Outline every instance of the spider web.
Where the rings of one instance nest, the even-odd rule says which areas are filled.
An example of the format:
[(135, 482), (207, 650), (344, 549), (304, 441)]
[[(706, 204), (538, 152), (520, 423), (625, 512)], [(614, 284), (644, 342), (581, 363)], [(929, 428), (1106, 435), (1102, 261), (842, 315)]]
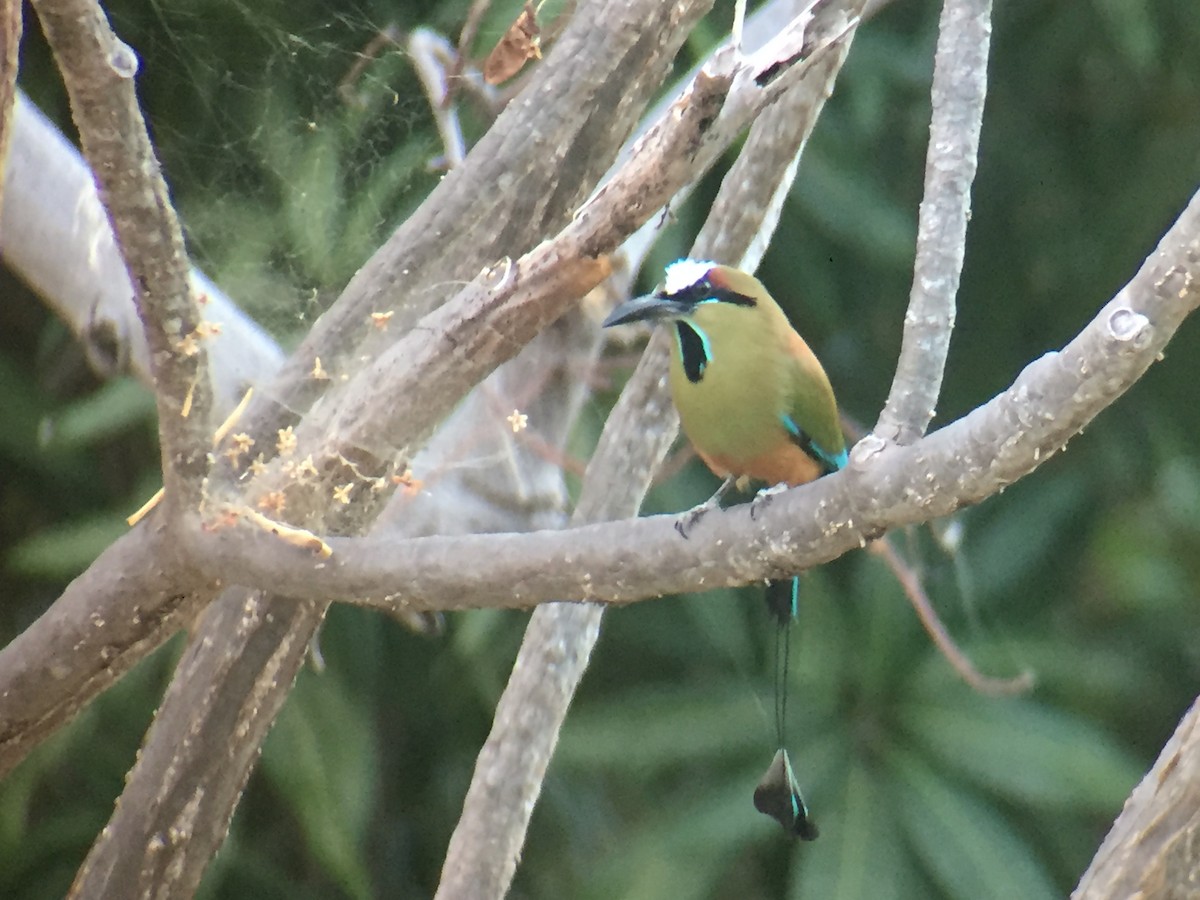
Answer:
[[(446, 171), (433, 101), (418, 74), (411, 35), (418, 29), (444, 52), (437, 62), (448, 69), (471, 3), (461, 0), (434, 6), (356, 2), (332, 4), (314, 2), (258, 4), (229, 0), (185, 4), (156, 0), (148, 4), (125, 2), (107, 8), (115, 32), (139, 55), (138, 94), (181, 221), (191, 258), (229, 297), (288, 348), (295, 345), (369, 257), (426, 197)], [(474, 71), (523, 8), (520, 0), (494, 2), (481, 20), (463, 68)], [(494, 113), (462, 90), (455, 101), (467, 146), (485, 131)], [(344, 379), (361, 367), (361, 349), (355, 348), (343, 359), (321, 358), (322, 377)], [(401, 296), (373, 314), (380, 333), (405, 302)], [(451, 466), (485, 465), (465, 451)], [(386, 458), (395, 448), (373, 447), (370, 451)], [(514, 410), (496, 408), (500, 423)]]

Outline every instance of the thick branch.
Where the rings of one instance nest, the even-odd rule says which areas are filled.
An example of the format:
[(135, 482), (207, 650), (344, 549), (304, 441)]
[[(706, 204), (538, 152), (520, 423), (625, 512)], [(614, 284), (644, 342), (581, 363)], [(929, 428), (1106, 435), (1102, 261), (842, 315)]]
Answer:
[(986, 88), (986, 75), (990, 35), (991, 0), (945, 0), (941, 17), (932, 88), (932, 118), (926, 165), (925, 189), (920, 209), (914, 279), (906, 316), (901, 352), (888, 401), (874, 432), (885, 439), (907, 444), (923, 435), (935, 412), (955, 316), (955, 303), (964, 257), (966, 232), (970, 211), (970, 189), (975, 175)]
[(1194, 896), (1195, 874), (1200, 868), (1200, 852), (1195, 837), (1200, 828), (1200, 700), (1195, 701), (1152, 767), (1126, 802), (1122, 812), (1072, 895), (1073, 900), (1124, 900), (1130, 898), (1161, 900)]
[(179, 509), (194, 509), (200, 504), (202, 483), (207, 473), (212, 400), (200, 309), (191, 291), (181, 229), (173, 209), (138, 106), (133, 83), (139, 62), (133, 50), (117, 38), (95, 0), (37, 0), (34, 6), (65, 82), (84, 153), (94, 173), (127, 267), (148, 344), (158, 410), (163, 473), (168, 503)]
[[(332, 541), (333, 557), (319, 562), (303, 559), (301, 553), (238, 529), (235, 533), (193, 534), (203, 556), (231, 577), (249, 584), (270, 583), (299, 596), (357, 596), (378, 604), (446, 609), (469, 605), (522, 606), (565, 598), (621, 603), (666, 593), (707, 589), (792, 573), (833, 558), (892, 527), (926, 521), (980, 501), (1035, 469), (1134, 383), (1157, 358), (1186, 315), (1200, 303), (1200, 197), (1199, 193), (1130, 283), (1063, 350), (1046, 355), (1027, 366), (1009, 389), (963, 418), (910, 446), (894, 446), (871, 435), (855, 448), (848, 470), (779, 496), (753, 520), (740, 509), (711, 514), (682, 542), (666, 516), (567, 532), (424, 539), (410, 542)], [(513, 586), (503, 597), (493, 590), (496, 582)]]
[(187, 625), (216, 589), (195, 573), (178, 571), (170, 562), (174, 555), (158, 518), (113, 543), (63, 594), (40, 619), (11, 641), (0, 654), (0, 777), (7, 773), (35, 746), (177, 630)]
[[(193, 641), (183, 656), (150, 732), (173, 737), (175, 741), (147, 739), (108, 825), (78, 873), (69, 897), (191, 898), (212, 855), (223, 840), (238, 799), (259, 752), (260, 743), (287, 696), (287, 690), (306, 655), (310, 638), (324, 614), (326, 604), (256, 597), (237, 591), (209, 607), (202, 620), (204, 629), (224, 636), (218, 653), (208, 641)], [(213, 779), (211, 770), (215, 764), (228, 777)], [(130, 842), (131, 835), (146, 841), (142, 847)]]

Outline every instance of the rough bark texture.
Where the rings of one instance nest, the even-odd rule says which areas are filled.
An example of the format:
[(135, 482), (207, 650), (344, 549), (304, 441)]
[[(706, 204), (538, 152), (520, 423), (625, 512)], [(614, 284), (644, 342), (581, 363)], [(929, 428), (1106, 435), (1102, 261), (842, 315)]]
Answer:
[(83, 151), (94, 173), (134, 289), (134, 298), (150, 352), (150, 369), (154, 379), (166, 503), (177, 510), (198, 508), (201, 499), (202, 483), (207, 474), (212, 402), (202, 317), (191, 287), (182, 231), (174, 212), (133, 88), (139, 64), (136, 54), (113, 33), (103, 12), (94, 0), (38, 0), (34, 6), (65, 82)]
[(946, 0), (942, 8), (932, 87), (932, 113), (923, 198), (920, 207), (916, 259), (900, 357), (889, 398), (874, 431), (877, 435), (908, 444), (923, 435), (934, 416), (955, 319), (956, 300), (964, 259), (971, 190), (975, 175), (986, 91), (991, 25), (991, 0)]
[(1072, 895), (1073, 900), (1191, 900), (1200, 894), (1200, 704), (1195, 701), (1160, 754), (1157, 761), (1125, 803), (1125, 807)]

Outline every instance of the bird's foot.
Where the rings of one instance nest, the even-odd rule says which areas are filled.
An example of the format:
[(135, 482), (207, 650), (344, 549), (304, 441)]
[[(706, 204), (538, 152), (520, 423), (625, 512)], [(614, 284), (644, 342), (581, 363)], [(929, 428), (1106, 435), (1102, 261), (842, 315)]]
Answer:
[(760, 490), (751, 501), (750, 506), (750, 514), (752, 519), (756, 519), (759, 513), (764, 510), (773, 500), (775, 496), (787, 490), (790, 486), (786, 483), (782, 482), (773, 486)]
[(736, 480), (732, 477), (728, 477), (714, 495), (703, 503), (679, 515), (675, 523), (675, 528), (682, 537), (687, 539), (692, 528), (705, 516), (711, 511), (720, 507), (723, 497), (734, 484)]
[(682, 537), (687, 539), (692, 528), (713, 509), (717, 509), (720, 505), (720, 496), (714, 496), (707, 501), (696, 506), (685, 512), (680, 514), (675, 523), (675, 528)]

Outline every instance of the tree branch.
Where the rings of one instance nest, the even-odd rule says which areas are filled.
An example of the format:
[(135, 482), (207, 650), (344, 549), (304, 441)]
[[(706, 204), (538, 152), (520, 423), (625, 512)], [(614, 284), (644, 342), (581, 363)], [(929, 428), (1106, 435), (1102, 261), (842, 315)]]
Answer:
[[(519, 97), (509, 104), (460, 165), (447, 174), (417, 211), (404, 222), (353, 278), (335, 304), (321, 317), (285, 365), (269, 394), (282, 402), (274, 410), (266, 400), (251, 407), (246, 427), (257, 440), (284, 425), (281, 410), (305, 411), (329, 385), (308, 377), (318, 357), (334, 376), (358, 372), (362, 359), (375, 359), (395, 340), (493, 261), (526, 252), (533, 244), (563, 227), (612, 162), (626, 135), (632, 130), (652, 92), (659, 87), (685, 35), (711, 5), (712, 0), (688, 0), (667, 7), (655, 0), (591, 0), (583, 3)], [(372, 327), (371, 312), (394, 313), (387, 335)], [(555, 171), (555, 190), (545, 190), (545, 172)]]
[(804, 43), (829, 47), (814, 60), (802, 79), (753, 122), (741, 152), (726, 177), (691, 251), (694, 258), (720, 260), (752, 272), (756, 270), (775, 231), (785, 201), (795, 179), (802, 151), (848, 54), (857, 26), (853, 19), (861, 12), (862, 2), (845, 3), (842, 15), (819, 14), (808, 26)]
[[(0, 0), (0, 172), (7, 163), (15, 116), (14, 107), (17, 92), (16, 85), (18, 66), (18, 52), (23, 22), (21, 0)], [(5, 198), (4, 185), (0, 180), (0, 210), (4, 209)]]
[[(94, 176), (73, 146), (22, 92), (17, 92), (11, 149), (4, 175), (4, 204), (0, 212), (0, 251), (5, 262), (54, 310), (81, 342), (93, 367), (104, 377), (128, 369), (153, 388), (147, 343), (135, 308), (129, 274), (117, 248), (112, 229), (97, 192)], [(192, 288), (205, 299), (204, 316), (221, 330), (206, 340), (217, 412), (223, 414), (233, 408), (249, 386), (263, 384), (280, 366), (284, 357), (276, 342), (197, 269), (190, 270)]]
[(73, 581), (50, 609), (0, 651), (0, 778), (7, 774), (33, 748), (181, 627), (186, 626), (212, 595), (216, 587), (194, 572), (179, 570), (169, 562), (176, 555), (159, 516), (155, 516), (136, 531), (123, 536), (103, 552), (86, 573)]
[[(118, 897), (191, 898), (209, 861), (225, 837), (236, 803), (259, 753), (260, 744), (283, 703), (327, 605), (322, 602), (300, 602), (250, 596), (246, 591), (234, 591), (209, 607), (202, 620), (201, 634), (220, 634), (224, 639), (217, 645), (202, 638), (191, 642), (180, 662), (113, 815), (78, 872), (69, 898)], [(212, 777), (216, 767), (224, 777)]]
[(986, 76), (990, 34), (991, 0), (945, 0), (940, 21), (932, 88), (932, 114), (923, 199), (920, 208), (914, 279), (906, 314), (902, 348), (889, 398), (874, 431), (879, 436), (906, 445), (923, 435), (935, 412), (955, 316), (955, 301), (963, 265), (967, 224), (970, 214), (970, 189), (975, 175), (986, 88)]
[(66, 86), (83, 150), (95, 175), (134, 288), (134, 297), (150, 351), (150, 368), (154, 377), (166, 501), (169, 509), (195, 509), (200, 505), (203, 479), (207, 476), (212, 400), (204, 343), (206, 330), (188, 279), (189, 270), (180, 229), (139, 109), (133, 84), (139, 62), (133, 50), (117, 38), (95, 0), (36, 0), (34, 5)]
[[(661, 516), (564, 532), (423, 539), (399, 542), (330, 539), (333, 557), (319, 561), (242, 529), (206, 534), (191, 530), (199, 554), (228, 576), (246, 584), (270, 583), (299, 596), (354, 596), (369, 604), (451, 610), (469, 605), (526, 606), (562, 598), (621, 603), (667, 593), (700, 590), (786, 575), (831, 559), (890, 528), (927, 521), (983, 499), (1037, 468), (1126, 390), (1152, 365), (1186, 316), (1200, 303), (1200, 197), (1198, 193), (1136, 275), (1067, 346), (1030, 363), (1006, 391), (957, 421), (914, 444), (900, 447), (869, 435), (855, 447), (847, 470), (781, 495), (752, 519), (740, 508), (710, 514), (682, 542), (673, 529), (673, 517)], [(498, 582), (512, 585), (512, 593), (500, 597), (490, 588)]]
[(1154, 764), (1130, 796), (1121, 813), (1072, 895), (1073, 900), (1122, 900), (1133, 897), (1154, 900), (1191, 896), (1200, 859), (1194, 837), (1200, 827), (1200, 700), (1195, 701)]

